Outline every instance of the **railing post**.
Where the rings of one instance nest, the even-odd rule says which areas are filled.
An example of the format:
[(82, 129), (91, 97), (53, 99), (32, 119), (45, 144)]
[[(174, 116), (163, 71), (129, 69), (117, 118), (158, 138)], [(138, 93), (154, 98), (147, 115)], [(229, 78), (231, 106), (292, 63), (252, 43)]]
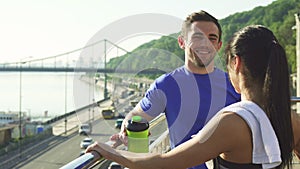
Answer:
[[(297, 14), (295, 14), (296, 26), (295, 24), (296, 28), (296, 56), (297, 64), (296, 62), (297, 66), (297, 74), (296, 87), (297, 85), (296, 90), (296, 94), (297, 92), (296, 96), (299, 97), (300, 97), (300, 30), (299, 15)], [(297, 112), (299, 115), (300, 111), (300, 103), (295, 104), (297, 105)]]

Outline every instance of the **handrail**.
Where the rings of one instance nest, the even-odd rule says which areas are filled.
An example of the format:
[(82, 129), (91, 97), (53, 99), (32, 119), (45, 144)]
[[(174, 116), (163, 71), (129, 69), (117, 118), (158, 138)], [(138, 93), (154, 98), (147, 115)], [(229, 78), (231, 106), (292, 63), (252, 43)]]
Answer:
[(96, 162), (98, 164), (100, 162), (104, 160), (104, 158), (100, 158), (100, 154), (95, 152), (96, 151), (91, 151), (93, 152), (87, 153), (79, 157), (65, 165), (58, 169), (89, 169), (94, 167)]
[(291, 98), (291, 102), (300, 102), (300, 97), (292, 96)]
[[(96, 161), (100, 161), (95, 159), (99, 158), (99, 154), (98, 156), (97, 153), (93, 152), (90, 153), (87, 153), (77, 158), (66, 165), (60, 168), (61, 169), (79, 169), (88, 168), (93, 165)], [(100, 159), (103, 160), (103, 159), (104, 158)]]

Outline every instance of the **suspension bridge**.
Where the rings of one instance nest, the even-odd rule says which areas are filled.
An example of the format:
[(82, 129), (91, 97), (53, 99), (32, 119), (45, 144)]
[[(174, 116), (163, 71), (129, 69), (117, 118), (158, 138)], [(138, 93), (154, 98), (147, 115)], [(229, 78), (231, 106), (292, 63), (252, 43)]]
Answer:
[(26, 72), (93, 72), (108, 73), (112, 73), (115, 71), (112, 69), (107, 69), (106, 66), (108, 53), (113, 50), (115, 50), (116, 54), (110, 57), (115, 57), (119, 55), (119, 51), (125, 54), (131, 53), (130, 52), (114, 43), (106, 39), (105, 39), (92, 43), (81, 48), (70, 51), (56, 55), (36, 59), (29, 57), (22, 59), (16, 62), (10, 62), (0, 63), (0, 71), (5, 72), (14, 71), (12, 72), (17, 72), (21, 71)]

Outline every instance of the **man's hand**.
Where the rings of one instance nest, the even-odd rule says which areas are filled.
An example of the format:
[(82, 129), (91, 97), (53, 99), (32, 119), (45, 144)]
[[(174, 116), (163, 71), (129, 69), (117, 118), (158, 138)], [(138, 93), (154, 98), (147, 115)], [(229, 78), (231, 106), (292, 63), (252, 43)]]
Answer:
[[(148, 121), (150, 121), (154, 118), (145, 113), (139, 105), (138, 103), (135, 108), (127, 114), (125, 118), (123, 119), (123, 123), (122, 123), (120, 132), (117, 134), (112, 135), (110, 138), (111, 141), (114, 142), (111, 147), (115, 148), (123, 144), (126, 146), (128, 145), (128, 138), (126, 132), (126, 127), (128, 123), (128, 122), (132, 117), (136, 115), (140, 116), (144, 118)], [(150, 136), (150, 133), (149, 134)]]
[(114, 141), (114, 144), (112, 144), (112, 147), (115, 148), (121, 145), (122, 144), (124, 144), (126, 147), (128, 143), (128, 138), (126, 132), (126, 130), (123, 126), (122, 128), (124, 129), (121, 129), (121, 132), (113, 135), (110, 138), (111, 141)]

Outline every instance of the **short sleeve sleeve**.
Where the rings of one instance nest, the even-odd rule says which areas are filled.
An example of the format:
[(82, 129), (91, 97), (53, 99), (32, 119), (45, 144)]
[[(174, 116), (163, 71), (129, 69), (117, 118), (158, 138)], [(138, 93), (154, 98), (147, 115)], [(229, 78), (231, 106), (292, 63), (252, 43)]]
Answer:
[(143, 111), (149, 115), (153, 117), (155, 117), (159, 115), (161, 113), (165, 111), (166, 103), (166, 99), (167, 101), (165, 94), (163, 90), (158, 88), (157, 79), (150, 87), (147, 91), (144, 97), (139, 103)]

